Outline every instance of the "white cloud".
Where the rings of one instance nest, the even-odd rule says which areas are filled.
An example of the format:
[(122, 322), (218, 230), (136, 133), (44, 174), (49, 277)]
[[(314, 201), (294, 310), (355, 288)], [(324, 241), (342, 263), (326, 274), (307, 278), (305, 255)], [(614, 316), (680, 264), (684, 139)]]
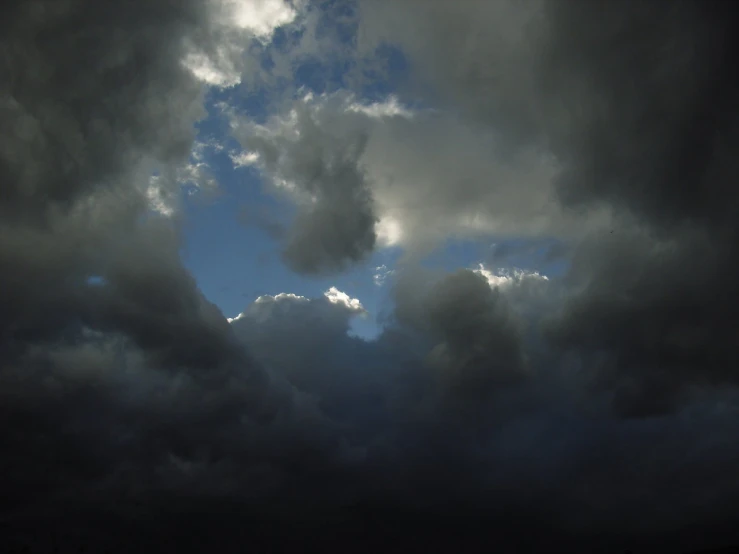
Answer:
[(373, 280), (377, 287), (383, 286), (389, 277), (395, 274), (395, 270), (388, 269), (386, 265), (382, 263), (382, 265), (375, 267), (374, 271)]
[(306, 297), (290, 293), (281, 293), (274, 295), (262, 295), (256, 298), (252, 304), (243, 312), (232, 318), (227, 318), (227, 321), (232, 324), (249, 318), (256, 321), (264, 321), (273, 317), (277, 314), (290, 310), (294, 304), (307, 304), (311, 301)]
[(307, 297), (302, 296), (291, 293), (280, 293), (274, 296), (270, 295), (263, 295), (258, 297), (255, 301), (257, 303), (264, 303), (290, 301), (296, 301), (300, 302), (304, 301), (308, 301)]
[(473, 272), (482, 276), (486, 279), (491, 288), (499, 287), (500, 288), (506, 288), (525, 280), (548, 281), (548, 277), (535, 271), (528, 271), (520, 269), (515, 269), (511, 270), (505, 269), (499, 269), (494, 272), (486, 268), (481, 262), (476, 270), (475, 268)]
[(187, 163), (179, 169), (177, 176), (177, 182), (182, 185), (193, 185), (199, 188), (212, 188), (216, 186), (216, 181), (211, 175), (209, 165), (204, 162)]
[(215, 48), (215, 52), (209, 55), (203, 52), (197, 51), (188, 53), (182, 63), (196, 78), (208, 85), (220, 87), (230, 87), (239, 84), (241, 80), (241, 73), (233, 58), (238, 50), (237, 48), (232, 49), (227, 45), (222, 45)]
[(390, 216), (384, 216), (379, 219), (375, 226), (375, 231), (377, 238), (377, 242), (380, 247), (391, 247), (401, 244), (403, 237), (403, 230), (402, 225), (399, 220)]
[(226, 25), (233, 25), (237, 28), (247, 30), (257, 37), (263, 40), (269, 40), (277, 28), (290, 23), (295, 19), (297, 12), (289, 3), (283, 0), (219, 0), (223, 10), (222, 23)]
[(245, 151), (241, 152), (234, 152), (229, 155), (232, 162), (235, 168), (247, 167), (252, 166), (257, 164), (259, 160), (259, 154), (255, 152), (248, 152)]
[(150, 177), (148, 186), (145, 192), (149, 205), (149, 209), (165, 217), (172, 217), (176, 212), (176, 201), (172, 199), (172, 195), (168, 193), (166, 188), (162, 187), (162, 178), (158, 174)]
[(210, 42), (203, 44), (191, 44), (189, 50), (182, 60), (182, 64), (198, 79), (208, 85), (219, 87), (231, 87), (240, 83), (246, 66), (245, 52), (254, 39), (268, 44), (277, 28), (292, 23), (299, 13), (292, 5), (284, 0), (211, 0), (209, 7), (211, 14)]
[[(243, 312), (232, 318), (227, 318), (228, 323), (233, 323), (248, 319), (254, 321), (265, 321), (277, 317), (283, 317), (287, 314), (292, 313), (299, 306), (306, 308), (311, 306), (315, 309), (319, 309), (316, 304), (316, 300), (303, 296), (290, 293), (280, 293), (275, 295), (261, 295)], [(358, 313), (364, 313), (365, 309), (359, 299), (353, 298), (334, 287), (330, 287), (322, 296), (332, 305), (344, 306), (349, 312)]]
[(344, 292), (340, 291), (335, 287), (332, 287), (323, 294), (331, 303), (344, 305), (350, 310), (356, 312), (364, 312), (365, 310), (363, 306), (359, 300), (355, 298), (352, 298)]
[(194, 142), (188, 161), (175, 167), (166, 167), (156, 174), (150, 176), (144, 192), (147, 198), (150, 210), (166, 217), (173, 217), (179, 210), (182, 190), (186, 188), (188, 196), (204, 191), (211, 192), (217, 189), (217, 183), (206, 160), (206, 152), (218, 152), (224, 148), (221, 144), (214, 142)]
[(232, 323), (241, 319), (246, 316), (245, 315), (243, 311), (236, 316), (232, 318), (227, 318), (228, 323)]
[(363, 104), (357, 101), (350, 103), (346, 109), (350, 112), (361, 113), (373, 118), (395, 117), (397, 116), (409, 119), (413, 117), (413, 111), (405, 107), (401, 104), (396, 96), (391, 95), (383, 102), (377, 102), (369, 104)]

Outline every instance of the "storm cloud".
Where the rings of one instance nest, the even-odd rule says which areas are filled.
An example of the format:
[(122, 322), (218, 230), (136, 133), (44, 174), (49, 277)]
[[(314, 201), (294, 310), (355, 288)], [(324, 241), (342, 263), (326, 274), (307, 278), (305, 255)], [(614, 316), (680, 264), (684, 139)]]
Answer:
[[(0, 44), (0, 376), (2, 525), (18, 535), (48, 532), (95, 547), (145, 551), (308, 551), (315, 548), (366, 551), (414, 544), (428, 551), (596, 551), (627, 548), (669, 552), (735, 540), (738, 446), (739, 323), (734, 278), (739, 267), (737, 224), (737, 18), (729, 2), (425, 1), (289, 2), (277, 1), (135, 1), (112, 4), (40, 1), (6, 5)], [(260, 296), (229, 320), (205, 297), (181, 259), (184, 220), (176, 202), (182, 186), (216, 187), (195, 138), (209, 90), (244, 91), (292, 79), (306, 59), (347, 60), (352, 72), (338, 90), (275, 89), (274, 112), (262, 119), (224, 105), (236, 165), (254, 166), (267, 191), (298, 209), (286, 228), (248, 206), (244, 216), (273, 226), (287, 267), (306, 276), (336, 275), (390, 246), (407, 251), (388, 284), (393, 306), (377, 339), (365, 340), (350, 333), (353, 319), (367, 316), (363, 304), (333, 287), (316, 299), (283, 292)], [(416, 262), (447, 239), (480, 237), (557, 240), (562, 276), (483, 265), (441, 273)], [(401, 52), (408, 64), (396, 95), (377, 101), (362, 98), (375, 59), (389, 46)], [(275, 47), (273, 66), (254, 61)], [(163, 209), (151, 189), (173, 201)], [(269, 46), (279, 28), (281, 46)]]

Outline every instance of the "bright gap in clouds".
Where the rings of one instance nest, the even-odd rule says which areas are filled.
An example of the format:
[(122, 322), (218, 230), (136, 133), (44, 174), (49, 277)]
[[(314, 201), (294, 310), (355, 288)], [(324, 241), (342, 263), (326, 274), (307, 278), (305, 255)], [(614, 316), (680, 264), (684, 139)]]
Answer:
[[(190, 203), (186, 262), (206, 295), (227, 314), (239, 313), (247, 304), (263, 294), (276, 294), (287, 291), (314, 298), (336, 282), (334, 278), (298, 277), (281, 260), (281, 243), (295, 214), (289, 205), (289, 197), (302, 187), (278, 174), (272, 181), (273, 189), (264, 177), (265, 162), (284, 155), (279, 145), (275, 151), (248, 150), (229, 137), (229, 121), (233, 113), (247, 113), (259, 123), (256, 128), (270, 135), (286, 131), (291, 140), (300, 140), (299, 114), (293, 109), (284, 114), (279, 111), (271, 113), (270, 99), (258, 91), (244, 95), (233, 89), (215, 89), (209, 96), (209, 118), (200, 124), (200, 141), (218, 146), (201, 153), (189, 166), (201, 168), (201, 173), (217, 175), (219, 195), (212, 203)], [(394, 214), (392, 205), (385, 200), (385, 212), (374, 224), (378, 253), (351, 268), (341, 278), (346, 290), (352, 290), (367, 307), (367, 313), (351, 319), (351, 334), (366, 339), (376, 338), (383, 329), (377, 319), (384, 315), (397, 268), (386, 263), (391, 260), (382, 252), (402, 251), (405, 245), (403, 213)], [(381, 79), (363, 87), (364, 97), (353, 94), (338, 101), (349, 118), (354, 114), (366, 119), (356, 121), (412, 120), (415, 113), (387, 88), (390, 82)], [(485, 239), (475, 240), (460, 238), (443, 240), (443, 245), (428, 257), (427, 263), (443, 267), (446, 271), (474, 267), (480, 260), (513, 265), (513, 260), (489, 260)], [(319, 113), (322, 99), (331, 98), (322, 91), (312, 91), (298, 78), (295, 84), (297, 97), (304, 104), (319, 103), (309, 113)], [(515, 259), (515, 267), (526, 267), (538, 262), (524, 252)], [(151, 198), (155, 208), (168, 215), (171, 211)], [(391, 52), (387, 59), (397, 65), (398, 54)], [(269, 117), (283, 118), (277, 127), (269, 122)], [(466, 223), (458, 229), (481, 233)], [(410, 197), (410, 205), (424, 200)], [(314, 205), (317, 200), (315, 193), (309, 193)], [(435, 222), (429, 219), (427, 227), (431, 228)], [(503, 237), (499, 242), (509, 244)]]
[[(276, 294), (287, 291), (315, 298), (337, 281), (332, 277), (304, 279), (292, 273), (280, 259), (280, 237), (286, 231), (292, 211), (283, 199), (276, 201), (259, 177), (260, 153), (235, 146), (228, 136), (228, 113), (245, 112), (259, 122), (270, 116), (270, 98), (258, 90), (242, 95), (237, 88), (227, 88), (232, 82), (209, 82), (217, 87), (208, 96), (208, 119), (200, 123), (199, 140), (220, 146), (204, 152), (198, 161), (209, 174), (215, 175), (219, 184), (218, 194), (212, 202), (186, 201), (188, 218), (185, 260), (205, 294), (227, 314), (234, 314), (262, 294)], [(366, 313), (351, 319), (351, 333), (364, 339), (376, 338), (382, 329), (377, 320), (381, 306), (385, 304), (393, 269), (374, 270), (391, 259), (381, 251), (392, 253), (402, 240), (402, 226), (396, 218), (389, 216), (379, 221), (375, 228), (380, 254), (340, 275), (341, 290), (352, 290), (367, 307)], [(359, 97), (347, 105), (347, 111), (372, 118), (393, 117), (411, 117), (410, 113), (388, 89), (403, 65), (398, 53), (390, 49), (386, 54), (391, 73), (362, 87), (365, 98)], [(223, 2), (223, 11), (242, 9), (239, 28), (249, 28), (263, 38), (271, 34), (270, 21), (288, 23), (298, 15), (293, 9), (279, 10), (273, 1), (257, 6), (259, 13), (247, 10), (237, 2)], [(172, 209), (162, 203), (153, 188), (150, 192), (153, 208), (166, 215), (172, 215)], [(297, 70), (295, 87), (310, 99), (315, 93), (305, 88), (312, 80), (300, 81), (301, 72)], [(246, 25), (246, 17), (269, 14), (280, 16), (257, 25)], [(327, 68), (329, 73), (344, 72), (348, 69), (341, 62)], [(287, 181), (278, 180), (277, 186), (287, 192), (295, 187)], [(309, 56), (305, 63), (314, 63)], [(272, 49), (271, 57), (279, 53)], [(287, 121), (294, 121), (295, 113)]]
[(238, 28), (250, 31), (263, 40), (268, 40), (276, 29), (293, 21), (297, 14), (296, 10), (282, 0), (219, 0), (224, 8), (224, 23), (232, 23)]
[[(207, 95), (209, 117), (198, 124), (200, 131), (192, 159), (174, 178), (178, 184), (190, 183), (196, 192), (203, 182), (219, 182), (217, 195), (204, 202), (195, 197), (182, 204), (187, 214), (185, 261), (206, 296), (226, 314), (236, 314), (262, 295), (286, 293), (316, 298), (338, 281), (333, 277), (297, 276), (282, 261), (280, 251), (295, 212), (288, 197), (303, 186), (278, 176), (273, 181), (275, 187), (271, 191), (263, 171), (271, 156), (282, 156), (279, 145), (273, 152), (246, 149), (230, 136), (233, 114), (239, 113), (268, 126), (270, 117), (283, 117), (282, 129), (290, 127), (293, 136), (300, 137), (300, 119), (295, 109), (284, 111), (285, 99), (274, 104), (264, 83), (249, 90), (249, 82), (234, 88), (240, 82), (233, 56), (223, 58), (224, 49), (245, 47), (253, 37), (261, 41), (261, 72), (277, 70), (283, 50), (290, 47), (286, 32), (279, 32), (280, 48), (270, 46), (270, 38), (279, 30), (294, 21), (310, 26), (311, 16), (303, 21), (294, 7), (280, 1), (247, 2), (220, 0), (215, 23), (228, 31), (214, 57), (205, 56), (203, 70), (223, 72), (213, 78), (201, 76), (214, 89)], [(402, 251), (407, 242), (403, 211), (393, 208), (393, 196), (381, 197), (384, 211), (374, 225), (378, 253), (351, 268), (338, 278), (344, 290), (352, 290), (367, 309), (350, 320), (350, 334), (365, 339), (375, 339), (383, 329), (378, 319), (386, 314), (397, 269), (393, 264), (397, 256), (382, 254)], [(434, 113), (427, 105), (408, 96), (402, 101), (392, 86), (409, 67), (403, 53), (394, 47), (378, 51), (382, 71), (362, 81), (361, 94), (353, 93), (341, 101), (347, 117), (361, 117), (356, 122), (411, 121), (417, 114)], [(499, 274), (484, 270), (486, 277), (505, 283), (516, 267), (541, 267), (541, 259), (523, 251), (515, 259), (494, 259), (483, 245), (492, 238), (470, 239), (462, 237), (447, 239), (423, 262), (450, 271), (460, 268), (476, 268), (481, 261), (489, 267), (503, 267)], [(317, 84), (312, 76), (298, 68), (294, 74), (296, 99), (320, 111), (322, 102), (344, 86), (351, 68), (339, 59), (324, 58), (320, 43), (300, 45), (307, 48), (303, 61), (305, 69), (323, 63), (320, 75), (332, 74), (335, 91), (327, 90), (328, 80)], [(160, 176), (154, 176), (147, 192), (153, 210), (170, 218), (180, 206), (170, 187), (164, 191), (158, 183)], [(487, 223), (468, 224), (478, 219), (478, 215), (459, 216), (459, 232), (484, 235)], [(425, 201), (423, 193), (403, 200), (408, 206)], [(437, 222), (430, 218), (420, 224), (431, 229)], [(498, 243), (514, 245), (515, 241), (501, 237)], [(279, 127), (270, 129), (268, 133), (281, 133)], [(310, 192), (315, 205), (318, 197)], [(426, 102), (434, 96), (426, 94)]]

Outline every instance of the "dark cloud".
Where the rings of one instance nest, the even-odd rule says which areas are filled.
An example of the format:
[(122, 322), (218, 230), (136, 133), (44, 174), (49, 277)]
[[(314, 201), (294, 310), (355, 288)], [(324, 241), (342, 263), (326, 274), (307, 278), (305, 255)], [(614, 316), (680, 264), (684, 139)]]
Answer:
[(203, 115), (203, 87), (182, 64), (186, 40), (197, 36), (198, 26), (210, 25), (207, 3), (132, 2), (106, 7), (88, 1), (15, 3), (9, 6), (2, 42), (5, 76), (0, 96), (4, 133), (0, 153), (2, 233), (0, 243), (1, 363), (4, 434), (4, 516), (59, 518), (59, 510), (48, 511), (52, 500), (90, 516), (94, 504), (103, 503), (102, 513), (115, 512), (116, 495), (176, 486), (180, 477), (170, 460), (185, 457), (221, 458), (227, 439), (204, 442), (214, 427), (238, 425), (243, 416), (255, 426), (273, 420), (280, 406), (291, 406), (289, 387), (267, 386), (268, 378), (237, 343), (227, 322), (215, 307), (204, 299), (180, 262), (177, 222), (150, 216), (146, 190), (153, 170), (165, 170), (187, 161), (194, 136), (193, 123)]
[[(307, 274), (318, 274), (333, 273), (346, 268), (351, 264), (365, 259), (374, 246), (376, 238), (374, 227), (376, 219), (372, 213), (371, 202), (368, 193), (359, 192), (346, 197), (342, 196), (331, 199), (331, 204), (322, 203), (303, 213), (299, 214), (288, 236), (288, 241), (283, 253), (286, 261), (293, 270)], [(341, 170), (336, 177), (341, 178)]]
[(272, 193), (289, 199), (299, 207), (288, 243), (288, 261), (297, 257), (325, 258), (311, 262), (313, 270), (304, 261), (294, 269), (314, 272), (320, 269), (335, 271), (357, 261), (376, 248), (391, 245), (418, 252), (437, 246), (450, 236), (469, 237), (489, 236), (539, 238), (551, 233), (565, 237), (580, 236), (584, 230), (607, 225), (611, 213), (605, 208), (577, 213), (554, 202), (553, 176), (557, 169), (552, 156), (544, 154), (538, 145), (514, 152), (497, 130), (472, 126), (457, 114), (424, 109), (411, 109), (393, 97), (371, 104), (343, 90), (330, 94), (301, 94), (262, 125), (248, 118), (235, 116), (232, 122), (237, 137), (245, 151), (234, 159), (248, 160), (259, 168)]
[(735, 272), (737, 235), (734, 215), (738, 198), (733, 185), (738, 176), (735, 160), (737, 115), (733, 102), (739, 84), (732, 66), (737, 51), (735, 13), (726, 2), (606, 2), (598, 6), (573, 2), (472, 2), (467, 5), (436, 2), (419, 12), (413, 2), (367, 2), (362, 4), (364, 48), (386, 41), (402, 46), (415, 67), (415, 78), (431, 85), (448, 107), (462, 113), (471, 124), (499, 130), (513, 152), (536, 145), (553, 153), (558, 170), (555, 180), (556, 198), (574, 214), (609, 206), (617, 216), (608, 228), (590, 232), (571, 242), (579, 245), (570, 274), (574, 293), (564, 303), (562, 319), (552, 323), (555, 332), (595, 375), (624, 391), (616, 402), (619, 411), (646, 414), (675, 408), (669, 398), (698, 383), (737, 382), (732, 343), (736, 334), (736, 302), (728, 276)]
[[(143, 177), (139, 162), (148, 159), (165, 165), (187, 155), (193, 136), (192, 121), (201, 114), (201, 88), (179, 65), (179, 38), (204, 14), (201, 6), (185, 3), (170, 14), (158, 4), (121, 6), (115, 10), (92, 9), (85, 3), (75, 2), (58, 5), (41, 2), (17, 6), (15, 23), (3, 38), (8, 77), (2, 96), (4, 126), (12, 132), (5, 134), (2, 161), (4, 243), (1, 254), (5, 265), (15, 270), (4, 274), (3, 302), (18, 309), (4, 310), (2, 327), (16, 333), (23, 330), (25, 320), (44, 326), (41, 309), (52, 301), (64, 304), (83, 302), (85, 278), (102, 272), (101, 252), (109, 252), (145, 209), (144, 197), (132, 182)], [(52, 309), (48, 317), (58, 317)]]
[[(484, 276), (464, 270), (445, 277), (436, 283), (425, 285), (416, 278), (409, 282), (407, 276), (401, 276), (396, 302), (396, 312), (401, 322), (423, 333), (432, 345), (427, 360), (429, 371), (434, 373), (438, 392), (449, 407), (477, 421), (483, 418), (486, 408), (494, 406), (495, 391), (522, 379), (526, 373), (522, 323), (518, 321), (499, 289), (490, 287)], [(405, 291), (412, 288), (423, 291), (421, 295), (405, 295)]]
[(574, 133), (556, 133), (552, 145), (567, 167), (560, 181), (561, 195), (568, 203), (602, 201), (618, 203), (657, 224), (692, 222), (709, 225), (733, 216), (737, 198), (730, 184), (736, 177), (736, 165), (731, 154), (736, 144), (737, 116), (733, 106), (739, 82), (731, 69), (737, 49), (736, 15), (726, 2), (680, 2), (665, 8), (657, 3), (611, 3), (605, 3), (601, 9), (570, 3), (548, 5), (552, 28), (556, 33), (548, 61), (559, 71), (548, 76), (556, 98), (566, 108)]
[[(365, 149), (367, 136), (355, 122), (341, 122), (330, 109), (315, 109), (306, 101), (297, 101), (287, 117), (275, 117), (264, 125), (257, 125), (249, 121), (237, 123), (236, 135), (242, 145), (260, 156), (258, 163), (270, 179), (274, 190), (293, 199), (298, 205), (298, 212), (292, 225), (286, 232), (283, 256), (288, 265), (297, 272), (307, 274), (335, 273), (365, 258), (374, 248), (376, 239), (374, 202), (359, 160)], [(342, 104), (343, 97), (334, 97), (331, 104)], [(336, 121), (338, 129), (331, 127)]]
[(570, 121), (567, 133), (553, 126), (552, 145), (565, 166), (558, 180), (559, 197), (570, 205), (612, 204), (625, 213), (624, 222), (609, 236), (595, 236), (585, 242), (575, 256), (570, 277), (585, 287), (566, 305), (564, 319), (556, 324), (558, 334), (579, 351), (600, 354), (587, 359), (616, 387), (615, 409), (629, 415), (645, 415), (672, 410), (683, 398), (686, 386), (737, 382), (735, 347), (737, 302), (729, 277), (737, 268), (735, 208), (739, 199), (732, 184), (739, 176), (733, 154), (739, 121), (733, 102), (739, 84), (730, 62), (739, 51), (735, 35), (737, 17), (725, 2), (680, 2), (667, 8), (657, 3), (604, 4), (602, 11), (571, 3), (549, 4), (550, 25), (556, 32), (550, 52), (558, 72), (549, 77), (554, 97), (565, 106), (568, 98), (577, 103), (567, 108)]
[[(3, 22), (0, 163), (0, 386), (2, 521), (5, 529), (54, 531), (127, 551), (366, 550), (419, 547), (427, 551), (596, 551), (642, 547), (669, 552), (735, 538), (737, 405), (736, 244), (733, 79), (734, 17), (728, 3), (428, 2), (361, 3), (362, 45), (389, 40), (406, 50), (416, 82), (431, 85), (455, 116), (509, 137), (501, 148), (512, 156), (546, 147), (557, 159), (557, 211), (616, 210), (612, 229), (581, 234), (559, 247), (573, 261), (565, 278), (554, 281), (530, 272), (463, 271), (436, 275), (409, 266), (397, 268), (394, 315), (372, 343), (348, 335), (351, 320), (363, 311), (334, 291), (316, 300), (287, 295), (261, 297), (230, 322), (202, 295), (179, 259), (178, 220), (152, 214), (146, 192), (153, 171), (169, 172), (189, 159), (195, 121), (202, 116), (202, 86), (182, 62), (193, 48), (217, 54), (211, 3), (151, 1), (100, 5), (79, 1), (12, 3)], [(362, 160), (369, 147), (378, 108), (356, 105), (340, 96), (296, 102), (293, 115), (237, 129), (238, 140), (259, 154), (263, 171), (301, 205), (298, 217), (286, 236), (286, 260), (303, 273), (335, 272), (374, 249), (378, 199)], [(455, 200), (458, 181), (434, 182), (436, 198)]]
[[(547, 541), (585, 549), (662, 538), (664, 551), (679, 551), (680, 542), (694, 538), (674, 532), (683, 524), (728, 531), (728, 507), (736, 494), (731, 468), (737, 454), (726, 442), (736, 426), (730, 416), (736, 393), (704, 394), (673, 416), (647, 420), (614, 418), (608, 405), (609, 393), (596, 390), (582, 393), (582, 377), (568, 378), (569, 368), (536, 349), (526, 334), (528, 316), (510, 312), (512, 306), (538, 302), (524, 281), (491, 289), (480, 274), (461, 272), (440, 279), (416, 274), (399, 276), (396, 319), (376, 342), (368, 343), (345, 334), (350, 310), (324, 301), (285, 296), (254, 303), (232, 325), (260, 363), (290, 375), (290, 380), (316, 398), (322, 411), (336, 423), (346, 445), (340, 449), (341, 468), (321, 483), (323, 496), (336, 499), (317, 506), (328, 514), (341, 505), (341, 523), (335, 525), (350, 537), (364, 536), (354, 525), (400, 540), (409, 536), (438, 543), (438, 548), (448, 548), (451, 541), (492, 540), (534, 551), (548, 550)], [(440, 525), (439, 533), (419, 530), (422, 522)], [(705, 504), (695, 500), (695, 493), (713, 499)], [(541, 541), (526, 537), (534, 528)]]

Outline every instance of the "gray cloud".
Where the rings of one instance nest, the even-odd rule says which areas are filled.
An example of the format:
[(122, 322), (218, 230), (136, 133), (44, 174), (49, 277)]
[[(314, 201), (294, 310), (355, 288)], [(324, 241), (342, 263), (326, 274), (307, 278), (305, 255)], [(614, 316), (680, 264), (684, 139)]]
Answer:
[(0, 206), (2, 215), (0, 317), (5, 451), (12, 453), (3, 460), (4, 488), (3, 517), (56, 518), (58, 511), (48, 512), (50, 499), (90, 515), (92, 505), (104, 501), (101, 516), (116, 514), (115, 494), (132, 494), (149, 478), (166, 488), (178, 485), (168, 457), (220, 457), (229, 440), (217, 439), (198, 450), (214, 425), (256, 427), (274, 419), (279, 408), (301, 411), (288, 386), (274, 385), (237, 342), (224, 318), (203, 296), (180, 262), (177, 223), (150, 214), (146, 192), (153, 170), (167, 171), (187, 161), (194, 137), (194, 122), (204, 115), (202, 86), (182, 63), (187, 44), (197, 43), (199, 27), (211, 25), (210, 5), (202, 3), (131, 2), (114, 6), (77, 2), (12, 3), (2, 41), (4, 76), (0, 97), (4, 134), (0, 148), (0, 178), (4, 192)]
[[(433, 85), (451, 115), (410, 118), (339, 95), (296, 101), (293, 109), (261, 126), (245, 123), (235, 132), (245, 148), (258, 152), (264, 173), (300, 206), (299, 218), (286, 235), (285, 255), (294, 268), (310, 274), (340, 269), (372, 252), (383, 216), (401, 217), (409, 241), (424, 241), (422, 223), (437, 221), (442, 236), (475, 206), (504, 233), (563, 234), (574, 251), (566, 278), (464, 271), (445, 275), (400, 266), (394, 281), (395, 313), (376, 342), (346, 334), (359, 309), (327, 298), (265, 297), (229, 323), (203, 295), (180, 261), (178, 223), (150, 213), (146, 191), (152, 171), (186, 164), (203, 99), (200, 81), (181, 62), (193, 49), (218, 55), (225, 30), (212, 4), (139, 1), (101, 7), (83, 1), (13, 3), (3, 24), (4, 80), (0, 94), (0, 178), (4, 193), (0, 202), (0, 382), (2, 513), (5, 528), (49, 527), (131, 550), (280, 549), (377, 548), (412, 542), (428, 551), (473, 550), (484, 540), (502, 549), (597, 551), (603, 546), (674, 551), (735, 536), (736, 475), (736, 304), (732, 279), (737, 269), (733, 147), (736, 119), (730, 99), (734, 19), (722, 3), (530, 3), (374, 2), (360, 4), (364, 52), (384, 40), (400, 45), (408, 57), (415, 85)], [(450, 152), (432, 157), (440, 130), (452, 129)], [(382, 158), (400, 184), (417, 179), (427, 187), (380, 182)], [(233, 76), (229, 50), (216, 68)], [(488, 147), (496, 151), (494, 164), (483, 160)]]
[(464, 6), (434, 1), (420, 12), (414, 2), (379, 2), (361, 3), (361, 45), (365, 51), (385, 41), (399, 45), (411, 59), (417, 78), (426, 80), (471, 121), (499, 131), (516, 150), (538, 143), (554, 154), (561, 168), (558, 180), (559, 196), (569, 204), (606, 202), (637, 211), (654, 219), (696, 217), (703, 221), (731, 212), (733, 204), (723, 202), (730, 193), (726, 186), (733, 166), (727, 156), (733, 142), (735, 118), (729, 104), (737, 83), (726, 65), (734, 48), (733, 17), (724, 3), (681, 3), (667, 9), (658, 3), (605, 3), (602, 10), (572, 2), (476, 2)]
[(376, 240), (374, 206), (359, 159), (365, 149), (366, 137), (351, 120), (344, 124), (345, 130), (335, 134), (322, 125), (323, 113), (313, 110), (310, 105), (298, 101), (288, 116), (284, 118), (275, 117), (264, 126), (244, 121), (235, 134), (245, 147), (259, 155), (259, 164), (270, 178), (276, 190), (293, 198), (299, 204), (299, 211), (293, 224), (287, 233), (283, 254), (286, 261), (292, 268), (301, 273), (316, 274), (339, 271), (349, 264), (362, 260), (373, 248)]
[[(610, 211), (602, 207), (579, 213), (564, 208), (555, 201), (554, 177), (558, 166), (539, 146), (512, 152), (505, 136), (496, 131), (472, 126), (453, 114), (406, 108), (394, 98), (372, 104), (360, 102), (354, 95), (342, 91), (325, 95), (304, 94), (263, 125), (242, 117), (234, 117), (235, 135), (256, 166), (260, 168), (273, 193), (286, 197), (300, 208), (285, 253), (296, 269), (314, 273), (322, 263), (328, 271), (362, 259), (373, 248), (398, 244), (410, 251), (423, 251), (441, 244), (448, 236), (477, 237), (493, 234), (502, 237), (580, 236), (589, 230), (610, 224)], [(324, 261), (296, 261), (300, 256), (320, 256)]]
[[(522, 339), (523, 327), (509, 307), (499, 288), (492, 288), (482, 275), (465, 270), (445, 277), (439, 281), (426, 284), (418, 281), (418, 275), (401, 276), (396, 302), (399, 321), (424, 333), (433, 345), (427, 356), (429, 371), (433, 372), (442, 401), (451, 408), (477, 421), (485, 417), (485, 409), (495, 405), (495, 393), (525, 377), (526, 365)], [(409, 289), (424, 291), (420, 296), (403, 294)]]
[[(463, 271), (449, 276), (399, 275), (396, 319), (373, 344), (345, 335), (351, 311), (324, 301), (285, 296), (253, 304), (232, 324), (261, 364), (286, 372), (297, 386), (315, 396), (321, 409), (338, 424), (342, 435), (353, 448), (344, 451), (344, 470), (362, 476), (363, 486), (356, 482), (344, 491), (344, 502), (356, 510), (345, 514), (347, 529), (354, 517), (372, 518), (383, 529), (370, 499), (374, 495), (389, 514), (413, 530), (412, 516), (481, 536), (481, 525), (492, 526), (504, 544), (521, 544), (537, 552), (546, 542), (528, 544), (524, 531), (509, 518), (524, 517), (542, 540), (577, 546), (635, 541), (664, 537), (689, 520), (699, 527), (720, 529), (727, 507), (736, 493), (729, 467), (737, 452), (723, 446), (735, 426), (725, 410), (735, 406), (734, 392), (704, 394), (672, 416), (641, 421), (614, 417), (607, 404), (609, 392), (587, 390), (583, 377), (569, 378), (569, 368), (537, 348), (524, 331), (540, 317), (542, 303), (529, 289), (541, 280), (524, 278), (491, 288), (480, 275)], [(667, 552), (693, 537), (677, 533), (660, 546)], [(327, 496), (336, 495), (334, 479), (323, 482)], [(713, 498), (711, 505), (694, 503), (692, 494)], [(684, 491), (687, 486), (693, 493), (674, 493), (669, 505), (665, 503), (666, 490)], [(704, 463), (718, 469), (715, 474), (703, 472)], [(447, 545), (441, 531), (433, 540)], [(540, 307), (529, 316), (522, 307)], [(684, 456), (686, 444), (695, 455)], [(446, 356), (438, 355), (443, 344)]]
[(667, 7), (658, 3), (606, 3), (597, 8), (573, 2), (512, 2), (457, 4), (434, 2), (422, 11), (412, 2), (362, 2), (361, 47), (365, 53), (385, 41), (400, 46), (409, 57), (415, 80), (425, 84), (472, 124), (500, 131), (513, 153), (540, 146), (555, 159), (554, 195), (565, 208), (581, 212), (610, 206), (616, 216), (606, 227), (582, 235), (570, 274), (577, 294), (565, 301), (563, 318), (552, 325), (594, 374), (609, 373), (632, 400), (616, 401), (622, 411), (644, 413), (675, 408), (665, 399), (697, 383), (736, 382), (729, 337), (735, 336), (734, 300), (727, 277), (735, 266), (736, 227), (731, 216), (738, 200), (730, 185), (738, 176), (730, 152), (736, 147), (737, 111), (729, 105), (738, 87), (730, 61), (736, 52), (735, 19), (725, 4), (684, 2)]

